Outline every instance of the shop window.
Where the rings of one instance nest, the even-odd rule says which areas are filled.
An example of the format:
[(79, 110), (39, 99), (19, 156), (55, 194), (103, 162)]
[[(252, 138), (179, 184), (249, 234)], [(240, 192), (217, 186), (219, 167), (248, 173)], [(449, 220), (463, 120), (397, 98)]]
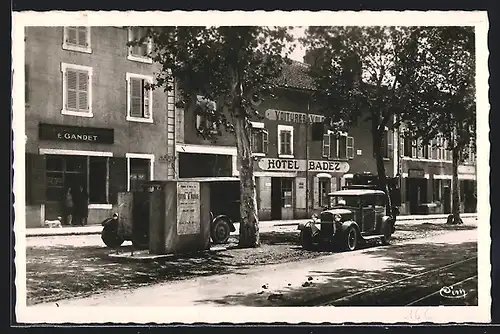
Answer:
[(281, 181), (282, 201), (283, 208), (292, 208), (293, 206), (293, 179), (291, 178), (282, 178)]
[[(132, 46), (129, 46), (128, 53), (128, 59), (130, 60), (148, 63), (152, 63), (152, 58), (149, 57), (149, 55), (152, 50), (152, 43), (151, 39), (145, 38), (143, 42), (140, 44)], [(145, 37), (147, 32), (146, 27), (128, 27), (128, 41), (137, 41)]]
[(63, 38), (63, 49), (68, 50), (88, 53), (92, 53), (91, 46), (91, 40), (90, 27), (76, 26), (78, 27), (72, 26), (74, 27), (64, 27)]
[(88, 188), (89, 204), (97, 204), (108, 203), (108, 193), (107, 189), (108, 171), (108, 157), (89, 157), (89, 183)]
[(442, 180), (440, 179), (433, 179), (433, 201), (436, 202), (441, 202), (442, 198)]
[(152, 123), (153, 121), (152, 109), (153, 91), (150, 86), (153, 82), (152, 76), (147, 76), (136, 74), (128, 73), (126, 74), (127, 88), (127, 120), (132, 121)]
[(288, 157), (293, 158), (294, 153), (293, 136), (294, 130), (293, 126), (278, 125), (278, 143), (279, 141), (278, 150), (278, 155), (281, 157)]
[(349, 136), (345, 133), (341, 133), (340, 135), (336, 136), (332, 131), (328, 131), (323, 137), (322, 156), (331, 159), (350, 159), (354, 158), (354, 138)]
[(93, 72), (91, 67), (71, 64), (62, 63), (61, 68), (63, 75), (63, 108), (61, 112), (63, 115), (67, 115), (87, 117), (92, 117), (92, 74)]
[(319, 201), (319, 205), (320, 207), (324, 207), (329, 205), (329, 199), (328, 195), (330, 191), (331, 184), (331, 180), (328, 178), (319, 178), (318, 187)]
[(135, 191), (141, 189), (142, 184), (150, 180), (150, 167), (151, 161), (150, 159), (136, 158), (129, 158), (129, 179), (130, 185), (129, 187), (130, 191)]
[(264, 127), (264, 123), (252, 122), (252, 126), (250, 138), (251, 146), (252, 153), (259, 155), (266, 155), (268, 151), (268, 131)]

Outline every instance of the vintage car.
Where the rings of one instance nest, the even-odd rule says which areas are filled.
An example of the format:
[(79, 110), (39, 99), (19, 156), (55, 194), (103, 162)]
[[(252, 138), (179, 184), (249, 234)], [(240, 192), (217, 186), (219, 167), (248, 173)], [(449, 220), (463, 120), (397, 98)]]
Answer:
[(300, 237), (302, 248), (310, 250), (316, 245), (323, 245), (340, 246), (347, 251), (354, 251), (362, 242), (379, 241), (383, 244), (388, 244), (395, 229), (395, 221), (387, 207), (388, 198), (384, 191), (372, 189), (345, 189), (328, 194), (330, 201), (329, 207), (318, 215), (314, 214), (311, 221), (299, 223)]

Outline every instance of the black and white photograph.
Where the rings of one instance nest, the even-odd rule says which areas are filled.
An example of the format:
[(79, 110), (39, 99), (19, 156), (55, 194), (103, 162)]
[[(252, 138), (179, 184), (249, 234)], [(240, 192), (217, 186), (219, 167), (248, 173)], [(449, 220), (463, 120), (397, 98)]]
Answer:
[(13, 12), (13, 96), (16, 299), (17, 320), (26, 323), (192, 323), (197, 322), (378, 323), (457, 323), (490, 321), (490, 270), (489, 131), (487, 13), (479, 11), (323, 12), (103, 12)]

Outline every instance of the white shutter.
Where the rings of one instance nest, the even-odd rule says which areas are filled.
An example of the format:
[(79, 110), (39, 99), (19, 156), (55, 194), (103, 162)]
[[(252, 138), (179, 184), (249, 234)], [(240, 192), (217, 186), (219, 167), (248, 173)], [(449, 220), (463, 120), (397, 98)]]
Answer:
[(68, 69), (66, 72), (66, 90), (67, 88), (66, 97), (66, 109), (71, 110), (77, 110), (78, 108), (78, 101), (77, 103), (78, 95), (78, 74), (76, 71)]
[(145, 80), (141, 80), (142, 85), (142, 89), (141, 91), (143, 95), (143, 108), (144, 112), (143, 113), (143, 117), (148, 118), (150, 118), (151, 114), (150, 109), (151, 109), (151, 105), (150, 96), (151, 91), (146, 89), (146, 82)]
[(87, 27), (77, 27), (77, 31), (78, 37), (77, 45), (84, 47), (87, 47), (87, 31), (88, 33)]
[(78, 28), (76, 27), (67, 27), (66, 30), (66, 43), (76, 45), (78, 45)]
[(130, 78), (130, 116), (135, 117), (143, 117), (142, 110), (143, 105), (142, 92), (142, 80), (137, 78)]
[(387, 145), (387, 150), (388, 154), (387, 158), (392, 158), (393, 146), (393, 136), (392, 132), (388, 131), (386, 131), (387, 141), (386, 139)]
[(416, 158), (417, 156), (417, 142), (414, 140), (411, 141), (412, 148), (411, 152), (412, 156), (412, 158)]
[(353, 159), (354, 157), (354, 138), (349, 136), (348, 135), (346, 142), (347, 147), (346, 152), (347, 150), (347, 158), (349, 159)]
[(327, 157), (329, 156), (330, 148), (330, 138), (329, 134), (324, 134), (323, 136), (322, 151), (322, 155), (323, 157)]
[(80, 71), (79, 73), (78, 71), (78, 108), (79, 110), (88, 111), (89, 109), (89, 103), (88, 99), (89, 93), (89, 76), (87, 72)]
[(268, 131), (266, 130), (262, 130), (262, 135), (263, 149), (263, 153), (266, 154), (268, 153)]

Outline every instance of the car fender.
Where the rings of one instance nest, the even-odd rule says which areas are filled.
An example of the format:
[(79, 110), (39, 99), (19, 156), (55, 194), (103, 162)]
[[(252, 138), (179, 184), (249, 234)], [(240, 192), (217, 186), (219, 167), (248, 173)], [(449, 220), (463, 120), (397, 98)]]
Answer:
[(104, 228), (105, 227), (114, 223), (118, 224), (118, 219), (116, 219), (112, 217), (111, 217), (109, 218), (108, 218), (101, 222), (101, 224)]
[(297, 229), (299, 230), (303, 230), (307, 228), (310, 228), (311, 227), (311, 223), (313, 222), (309, 221), (305, 221), (307, 222), (302, 221), (298, 223)]
[(232, 221), (229, 216), (222, 214), (221, 215), (217, 215), (217, 216), (213, 218), (212, 223), (212, 224), (216, 222), (216, 221), (220, 219), (226, 221), (228, 224), (231, 232), (235, 232), (236, 230), (236, 229)]
[(391, 229), (394, 234), (395, 229), (394, 225), (394, 221), (392, 217), (390, 216), (384, 216), (383, 218), (382, 216), (381, 222), (379, 227), (379, 231), (383, 231), (386, 225), (388, 224), (392, 225), (391, 228)]
[(341, 227), (342, 234), (343, 233), (345, 233), (349, 227), (354, 226), (357, 230), (358, 231), (360, 230), (359, 227), (358, 223), (352, 220), (348, 220), (350, 221), (346, 221), (342, 222)]

